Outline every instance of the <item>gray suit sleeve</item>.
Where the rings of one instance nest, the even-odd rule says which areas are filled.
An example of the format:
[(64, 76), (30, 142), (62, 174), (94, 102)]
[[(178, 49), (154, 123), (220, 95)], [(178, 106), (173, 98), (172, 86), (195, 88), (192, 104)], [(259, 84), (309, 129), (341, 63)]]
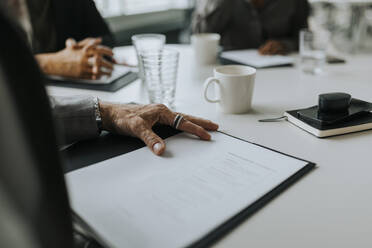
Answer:
[(60, 144), (63, 145), (70, 144), (77, 141), (98, 137), (99, 135), (99, 130), (96, 122), (95, 111), (95, 97), (85, 97), (50, 97), (51, 106), (56, 125), (59, 132), (59, 136)]

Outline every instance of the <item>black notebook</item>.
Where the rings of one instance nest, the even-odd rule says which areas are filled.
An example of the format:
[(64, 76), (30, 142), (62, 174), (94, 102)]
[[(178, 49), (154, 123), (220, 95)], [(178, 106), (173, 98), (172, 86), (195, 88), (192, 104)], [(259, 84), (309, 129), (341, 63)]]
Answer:
[(72, 207), (74, 212), (102, 244), (107, 247), (206, 247), (221, 237), (313, 168), (314, 164), (223, 133), (213, 133), (212, 142), (200, 141), (194, 137), (181, 133), (166, 139), (167, 151), (162, 157), (155, 156), (146, 147), (67, 173), (66, 179)]
[(53, 76), (46, 76), (46, 80), (49, 85), (56, 86), (72, 88), (84, 89), (101, 91), (114, 92), (120, 89), (134, 81), (139, 78), (136, 72), (133, 72), (128, 69), (124, 67), (122, 68), (118, 66), (122, 70), (118, 70), (110, 77), (105, 76), (97, 80), (92, 80), (76, 79), (68, 78)]
[(321, 125), (318, 123), (309, 121), (303, 118), (299, 115), (299, 111), (303, 111), (300, 109), (298, 110), (294, 110), (285, 112), (284, 116), (287, 116), (288, 121), (300, 128), (317, 137), (322, 138), (347, 134), (357, 132), (364, 131), (372, 129), (372, 112), (365, 112), (360, 114), (355, 118), (351, 118), (344, 121), (329, 125)]

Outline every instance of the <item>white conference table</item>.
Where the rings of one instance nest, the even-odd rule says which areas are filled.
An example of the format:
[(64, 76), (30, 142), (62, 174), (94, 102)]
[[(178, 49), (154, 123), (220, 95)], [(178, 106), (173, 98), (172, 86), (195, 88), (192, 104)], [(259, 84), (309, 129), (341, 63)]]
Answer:
[[(319, 139), (286, 122), (272, 123), (258, 123), (259, 119), (282, 116), (283, 111), (316, 105), (319, 94), (329, 92), (347, 92), (360, 99), (372, 101), (372, 57), (367, 55), (347, 58), (348, 63), (339, 65), (327, 65), (325, 74), (316, 76), (303, 74), (298, 68), (281, 68), (258, 70), (253, 102), (253, 111), (243, 115), (227, 115), (219, 113), (214, 105), (205, 102), (202, 98), (203, 80), (212, 69), (206, 67), (203, 73), (193, 65), (193, 56), (190, 46), (172, 45), (171, 47), (181, 52), (179, 76), (176, 98), (176, 109), (180, 111), (208, 118), (220, 124), (221, 130), (248, 140), (316, 163), (317, 168), (268, 204), (222, 239), (213, 247), (250, 247), (254, 248), (267, 247), (372, 247), (372, 131), (358, 133), (325, 139)], [(55, 96), (88, 94), (98, 96), (102, 99), (111, 101), (147, 103), (146, 93), (142, 86), (141, 82), (138, 80), (115, 93), (111, 93), (55, 87), (48, 87), (48, 91)], [(133, 53), (132, 48), (122, 48), (117, 53)]]

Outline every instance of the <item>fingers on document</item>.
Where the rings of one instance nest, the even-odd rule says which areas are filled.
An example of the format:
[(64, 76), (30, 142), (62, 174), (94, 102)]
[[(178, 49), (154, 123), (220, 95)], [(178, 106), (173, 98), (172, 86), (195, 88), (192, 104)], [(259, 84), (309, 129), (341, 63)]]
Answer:
[(204, 119), (197, 117), (186, 115), (181, 114), (185, 117), (184, 118), (197, 125), (200, 126), (209, 131), (217, 131), (219, 127), (218, 124), (215, 123), (209, 120)]
[(201, 139), (204, 140), (209, 140), (211, 139), (211, 135), (202, 127), (195, 124), (188, 120), (184, 119), (179, 126), (179, 130), (187, 132), (197, 136)]
[(145, 144), (151, 149), (153, 153), (160, 156), (161, 155), (164, 153), (166, 146), (164, 141), (150, 129), (145, 129), (139, 134), (139, 138), (144, 141)]
[(172, 126), (175, 119), (178, 114), (183, 116), (184, 117), (178, 127), (179, 130), (184, 131), (197, 136), (201, 139), (204, 140), (211, 140), (211, 135), (206, 131), (214, 131), (218, 130), (218, 125), (208, 120), (178, 113), (175, 113), (169, 110), (164, 113), (164, 121), (161, 121), (161, 123), (166, 124)]

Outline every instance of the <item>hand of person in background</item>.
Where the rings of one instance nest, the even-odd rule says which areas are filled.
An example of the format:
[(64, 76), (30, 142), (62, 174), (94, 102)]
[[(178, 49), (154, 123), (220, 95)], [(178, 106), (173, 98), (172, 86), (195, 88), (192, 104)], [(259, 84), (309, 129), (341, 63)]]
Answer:
[(102, 41), (102, 39), (100, 38), (87, 38), (83, 40), (78, 42), (72, 39), (68, 39), (66, 42), (66, 44), (73, 46), (77, 48), (81, 48), (86, 45), (92, 44), (92, 43), (96, 45), (101, 49), (111, 50), (111, 56), (105, 55), (104, 58), (110, 62), (114, 64), (130, 67), (137, 67), (137, 65), (132, 65), (125, 60), (125, 58), (123, 58), (119, 61), (114, 58), (113, 55), (112, 49), (108, 47), (100, 45)]
[(114, 61), (109, 61), (113, 54), (111, 49), (101, 45), (101, 38), (88, 38), (77, 43), (74, 39), (66, 39), (66, 48), (56, 53), (42, 54), (36, 55), (36, 58), (45, 74), (76, 78), (97, 79), (104, 75), (111, 75)]
[(163, 154), (165, 150), (165, 142), (157, 135), (153, 132), (152, 127), (156, 124), (161, 124), (175, 126), (176, 118), (183, 117), (179, 121), (178, 129), (197, 136), (203, 140), (210, 140), (212, 136), (206, 131), (214, 131), (218, 130), (218, 125), (208, 120), (186, 115), (182, 115), (171, 111), (165, 106), (161, 104), (142, 105), (126, 104), (118, 104), (108, 103), (100, 101), (99, 105), (102, 121), (102, 126), (104, 130), (114, 133), (136, 137), (140, 138), (152, 150), (154, 154), (159, 155)]
[(276, 55), (278, 54), (283, 55), (287, 53), (285, 46), (280, 42), (278, 41), (273, 40), (269, 40), (263, 45), (259, 48), (259, 53), (263, 55)]
[[(82, 48), (87, 45), (93, 45), (100, 46), (102, 42), (102, 39), (98, 37), (99, 38), (93, 38), (89, 37), (91, 38), (86, 38), (78, 42), (74, 39), (72, 38), (67, 39), (66, 42), (66, 47)], [(106, 47), (104, 47), (110, 50), (111, 50), (110, 48)]]
[(113, 57), (113, 53), (111, 48), (101, 45), (103, 39), (99, 38), (87, 38), (81, 41), (77, 42), (71, 38), (66, 40), (66, 48), (71, 48), (76, 50), (85, 49), (91, 49), (91, 53), (88, 53), (89, 58), (88, 59), (88, 64), (92, 69), (91, 74), (92, 72), (92, 79), (98, 78), (102, 75), (110, 75), (113, 69), (113, 64), (117, 64)]

